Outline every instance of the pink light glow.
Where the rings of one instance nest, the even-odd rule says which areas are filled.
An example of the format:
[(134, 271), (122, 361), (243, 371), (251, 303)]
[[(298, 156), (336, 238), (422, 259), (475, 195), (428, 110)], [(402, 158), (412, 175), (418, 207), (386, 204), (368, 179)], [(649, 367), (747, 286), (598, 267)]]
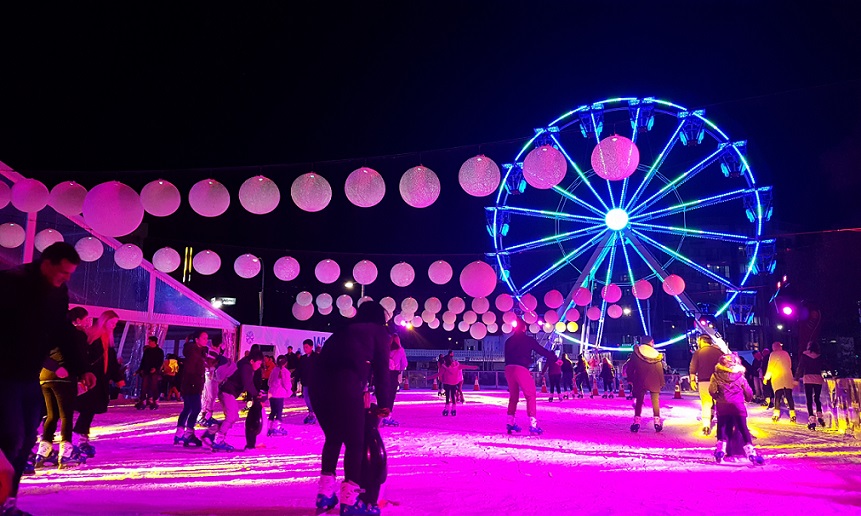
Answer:
[(793, 314), (793, 310), (794, 311), (792, 307), (787, 305), (788, 306), (784, 306), (781, 311), (782, 311), (783, 314), (788, 316)]

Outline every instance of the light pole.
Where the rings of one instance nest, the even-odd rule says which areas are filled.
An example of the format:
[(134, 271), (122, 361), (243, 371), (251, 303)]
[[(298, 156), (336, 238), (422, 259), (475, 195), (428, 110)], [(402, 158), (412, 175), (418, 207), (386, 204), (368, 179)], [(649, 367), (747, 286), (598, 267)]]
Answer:
[(259, 306), (259, 325), (263, 327), (264, 301), (265, 279), (265, 269), (262, 258), (258, 257), (261, 267), (261, 288), (258, 296)]

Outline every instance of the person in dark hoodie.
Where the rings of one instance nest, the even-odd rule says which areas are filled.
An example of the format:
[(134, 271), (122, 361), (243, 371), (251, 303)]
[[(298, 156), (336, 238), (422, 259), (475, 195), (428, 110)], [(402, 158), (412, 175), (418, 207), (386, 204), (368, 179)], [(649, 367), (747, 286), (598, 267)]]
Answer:
[(697, 337), (698, 348), (694, 353), (691, 360), (689, 369), (693, 388), (699, 392), (701, 403), (701, 414), (702, 432), (705, 436), (710, 434), (713, 411), (713, 401), (709, 392), (709, 381), (723, 352), (714, 342), (711, 336), (707, 334), (702, 334)]
[(236, 364), (236, 371), (225, 380), (219, 387), (219, 396), (224, 412), (224, 420), (219, 424), (210, 427), (201, 438), (202, 441), (211, 445), (213, 451), (223, 451), (230, 452), (236, 448), (226, 442), (226, 437), (231, 428), (239, 419), (239, 403), (237, 398), (245, 392), (249, 400), (257, 400), (260, 393), (254, 380), (255, 372), (261, 368), (264, 358), (262, 351), (258, 348), (252, 348), (248, 356), (243, 357)]
[(746, 402), (753, 400), (753, 394), (750, 386), (745, 378), (745, 368), (741, 365), (738, 355), (734, 354), (722, 355), (709, 382), (709, 392), (715, 402), (715, 409), (717, 416), (717, 444), (714, 454), (716, 462), (721, 462), (726, 455), (728, 442), (732, 439), (735, 431), (740, 432), (744, 445), (744, 452), (753, 464), (760, 465), (765, 461), (757, 454), (752, 442), (752, 438), (746, 422), (747, 415)]
[(564, 394), (563, 398), (568, 399), (572, 392), (574, 373), (574, 366), (567, 354), (568, 353), (563, 353), (561, 357), (562, 362), (561, 369), (562, 377), (561, 379), (563, 392)]
[(659, 433), (662, 429), (662, 422), (660, 415), (659, 392), (664, 383), (662, 356), (654, 347), (654, 339), (649, 336), (641, 336), (638, 345), (634, 347), (633, 353), (624, 366), (629, 383), (632, 385), (632, 393), (635, 400), (634, 409), (634, 421), (630, 428), (632, 432), (639, 432), (640, 422), (645, 393), (649, 392), (651, 398), (655, 431)]
[(159, 390), (160, 372), (164, 359), (164, 352), (158, 345), (158, 337), (153, 335), (148, 337), (139, 368), (137, 372), (142, 377), (142, 384), (139, 402), (135, 405), (138, 410), (148, 407), (154, 410), (158, 408)]
[(615, 369), (609, 357), (605, 357), (602, 362), (602, 366), (600, 376), (602, 380), (604, 391), (602, 398), (612, 398), (615, 387)]
[(182, 366), (178, 372), (181, 396), (183, 401), (183, 408), (178, 418), (174, 444), (182, 444), (187, 447), (191, 446), (198, 447), (202, 446), (202, 441), (195, 436), (194, 427), (201, 409), (201, 395), (204, 389), (205, 375), (205, 359), (207, 352), (208, 334), (204, 331), (198, 330), (184, 343)]
[[(808, 428), (814, 431), (817, 421), (821, 427), (825, 426), (820, 398), (822, 387), (824, 382), (822, 374), (824, 367), (823, 359), (820, 353), (819, 343), (812, 341), (807, 344), (807, 349), (802, 353), (797, 366), (795, 378), (803, 381), (805, 391), (808, 414)], [(815, 401), (816, 411), (814, 418), (813, 406)]]
[(519, 319), (515, 321), (513, 334), (506, 340), (504, 349), (505, 371), (505, 377), (509, 392), (509, 401), (507, 411), (507, 421), (506, 428), (509, 433), (522, 431), (516, 423), (515, 416), (521, 390), (526, 399), (527, 413), (530, 420), (530, 433), (537, 434), (543, 433), (537, 422), (536, 388), (534, 379), (529, 369), (533, 362), (532, 353), (545, 357), (549, 361), (555, 361), (560, 367), (562, 362), (552, 351), (543, 347), (532, 337), (526, 335), (526, 324)]
[(583, 397), (588, 394), (591, 396), (592, 387), (587, 364), (584, 356), (581, 354), (578, 358), (574, 368), (575, 377), (578, 391), (579, 391), (578, 397)]
[(562, 382), (562, 360), (550, 360), (548, 359), (546, 363), (546, 373), (548, 378), (549, 402), (553, 402), (553, 395), (554, 391), (557, 393), (559, 402), (563, 401), (563, 396), (561, 384)]

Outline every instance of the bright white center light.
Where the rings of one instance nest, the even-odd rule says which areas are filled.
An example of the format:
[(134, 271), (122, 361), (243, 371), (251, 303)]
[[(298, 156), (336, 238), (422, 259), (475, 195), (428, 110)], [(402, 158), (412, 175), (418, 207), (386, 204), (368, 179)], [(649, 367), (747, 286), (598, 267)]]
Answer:
[(618, 231), (626, 227), (629, 219), (627, 214), (622, 208), (616, 208), (607, 212), (605, 219), (605, 223), (611, 230)]

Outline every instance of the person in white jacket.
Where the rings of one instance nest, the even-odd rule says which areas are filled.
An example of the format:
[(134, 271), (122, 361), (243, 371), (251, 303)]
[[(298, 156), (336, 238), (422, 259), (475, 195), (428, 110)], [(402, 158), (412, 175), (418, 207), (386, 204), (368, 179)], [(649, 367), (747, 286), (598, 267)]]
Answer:
[(789, 407), (790, 417), (790, 421), (794, 423), (796, 420), (796, 414), (792, 391), (795, 384), (792, 372), (790, 355), (783, 348), (782, 342), (774, 342), (772, 346), (772, 352), (769, 357), (766, 371), (763, 381), (770, 381), (774, 392), (774, 410), (772, 420), (776, 422), (780, 419), (781, 411), (781, 399), (785, 398)]
[[(408, 363), (405, 351), (401, 344), (399, 335), (396, 332), (392, 337), (391, 349), (389, 357), (389, 362), (390, 380), (389, 385), (391, 389), (391, 399), (394, 401), (400, 382), (400, 375), (406, 370)], [(380, 422), (385, 426), (397, 426), (400, 424), (390, 415)]]
[(282, 423), (282, 413), (284, 405), (284, 401), (292, 390), (291, 375), (289, 371), (286, 367), (287, 361), (286, 355), (282, 355), (277, 358), (276, 367), (272, 370), (269, 380), (269, 399), (270, 409), (267, 436), (287, 435), (287, 432)]

